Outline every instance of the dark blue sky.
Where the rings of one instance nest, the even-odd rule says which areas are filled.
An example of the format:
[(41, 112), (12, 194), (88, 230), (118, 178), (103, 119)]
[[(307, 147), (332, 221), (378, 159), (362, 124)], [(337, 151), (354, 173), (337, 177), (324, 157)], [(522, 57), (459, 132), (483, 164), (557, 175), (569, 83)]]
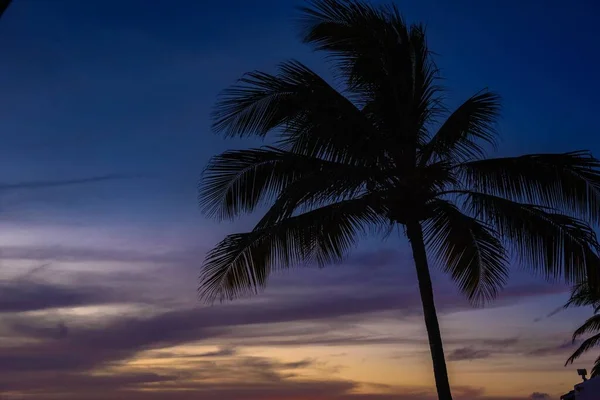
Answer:
[[(155, 180), (121, 183), (94, 194), (102, 198), (102, 211), (114, 203), (124, 214), (150, 211), (148, 203), (159, 201), (181, 207), (193, 207), (195, 181), (208, 156), (229, 145), (210, 133), (208, 116), (217, 93), (246, 71), (257, 68), (271, 71), (277, 62), (294, 57), (325, 73), (324, 63), (297, 40), (293, 22), (295, 1), (145, 1), (15, 0), (0, 25), (0, 86), (1, 90), (0, 119), (4, 144), (0, 150), (0, 176), (6, 181), (29, 179), (76, 177), (107, 173), (145, 173)], [(600, 5), (592, 1), (452, 1), (430, 0), (396, 2), (409, 20), (427, 23), (430, 42), (449, 88), (448, 101), (452, 105), (485, 86), (500, 92), (504, 99), (501, 153), (556, 151), (584, 148), (600, 151), (596, 137), (600, 123), (597, 118), (599, 82), (597, 76)], [(89, 199), (79, 202), (77, 192), (68, 191), (68, 207), (91, 207)], [(55, 192), (51, 202), (61, 208), (62, 196)], [(137, 203), (134, 209), (115, 204), (121, 201)]]
[[(220, 318), (195, 309), (195, 279), (203, 251), (235, 227), (207, 221), (196, 207), (196, 182), (209, 157), (227, 148), (247, 146), (248, 142), (227, 142), (211, 133), (209, 115), (217, 94), (245, 72), (258, 69), (272, 72), (278, 62), (294, 57), (329, 77), (325, 61), (298, 42), (294, 22), (296, 1), (74, 0), (15, 0), (0, 22), (0, 183), (80, 178), (117, 173), (130, 178), (78, 186), (35, 190), (0, 191), (0, 241), (9, 266), (0, 275), (1, 295), (28, 298), (36, 288), (35, 304), (20, 304), (5, 321), (0, 309), (0, 334), (8, 329), (16, 337), (46, 333), (37, 323), (63, 324), (52, 304), (82, 307), (102, 305), (167, 310), (143, 323), (115, 311), (107, 325), (97, 332), (79, 310), (65, 323), (86, 326), (75, 334), (70, 352), (92, 355), (81, 363), (91, 370), (165, 344), (180, 345), (206, 337), (205, 314), (212, 323)], [(428, 26), (429, 44), (444, 75), (449, 106), (453, 106), (486, 86), (503, 96), (500, 154), (588, 149), (600, 156), (598, 52), (600, 3), (592, 0), (562, 1), (422, 0), (395, 2), (409, 21), (423, 22)], [(570, 384), (562, 368), (568, 334), (586, 313), (569, 314), (569, 320), (551, 320), (531, 325), (564, 301), (565, 288), (527, 285), (523, 273), (516, 273), (505, 299), (489, 312), (469, 310), (447, 283), (439, 283), (443, 326), (448, 327), (449, 350), (460, 362), (466, 354), (490, 363), (471, 368), (493, 368), (499, 378), (483, 384), (486, 392), (465, 392), (465, 399), (484, 399), (487, 394), (523, 396), (545, 387), (514, 386), (514, 393), (503, 392), (503, 380), (523, 376), (511, 362), (533, 350), (540, 357), (552, 357), (552, 371), (545, 371), (549, 358), (530, 366), (528, 380), (543, 382), (546, 374), (558, 374), (552, 382), (563, 387)], [(346, 319), (337, 325), (336, 317), (352, 314), (356, 324), (388, 310), (404, 317), (401, 330), (378, 318), (374, 331), (407, 335), (422, 324), (409, 319), (418, 312), (413, 285), (399, 268), (386, 272), (402, 281), (400, 288), (385, 274), (370, 281), (359, 265), (380, 265), (385, 269), (397, 257), (410, 265), (410, 258), (372, 248), (366, 256), (348, 264), (349, 272), (340, 281), (332, 275), (299, 274), (299, 283), (276, 284), (267, 298), (285, 297), (298, 311), (298, 318), (281, 308), (270, 323), (304, 323), (296, 338), (299, 345), (310, 343), (306, 319), (322, 310), (330, 331), (332, 325), (349, 334), (344, 347), (362, 339)], [(241, 341), (251, 350), (254, 331), (238, 328), (249, 322), (244, 304), (229, 309), (235, 318), (222, 323), (226, 327), (206, 346)], [(137, 335), (154, 326), (174, 325), (136, 343), (125, 343), (107, 359), (95, 350), (97, 335)], [(398, 356), (387, 350), (375, 367), (386, 371), (398, 364)], [(430, 376), (427, 357), (414, 351), (425, 372), (412, 380), (424, 383)], [(4, 359), (28, 360), (25, 346), (6, 356), (0, 350), (0, 370)], [(287, 368), (282, 353), (273, 351), (269, 369)], [(52, 344), (41, 344), (39, 351), (54, 360), (62, 354)], [(347, 365), (361, 365), (365, 356), (349, 347)], [(31, 322), (19, 312), (44, 309), (42, 321)], [(361, 294), (370, 298), (358, 312), (353, 300), (358, 286)], [(247, 348), (220, 352), (228, 358), (251, 353)], [(329, 398), (352, 399), (349, 386)], [(546, 346), (538, 349), (525, 339), (534, 337)], [(496, 325), (506, 315), (515, 319), (509, 325)], [(254, 371), (256, 359), (243, 359), (246, 366)], [(278, 341), (289, 339), (289, 333), (275, 332)], [(478, 381), (476, 371), (461, 371)], [(102, 320), (104, 311), (88, 311)], [(297, 390), (282, 384), (280, 392)], [(487, 348), (471, 350), (472, 342)], [(342, 377), (356, 384), (350, 372)], [(500, 375), (507, 368), (516, 376)], [(171, 268), (154, 270), (146, 264)], [(8, 379), (27, 381), (25, 375)], [(265, 332), (281, 327), (268, 325)], [(306, 292), (314, 302), (306, 304)]]

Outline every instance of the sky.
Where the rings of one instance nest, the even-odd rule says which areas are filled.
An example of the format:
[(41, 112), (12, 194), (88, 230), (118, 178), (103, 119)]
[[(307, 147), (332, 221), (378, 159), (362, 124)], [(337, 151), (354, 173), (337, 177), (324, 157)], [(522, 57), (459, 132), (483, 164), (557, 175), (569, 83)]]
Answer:
[[(1, 399), (296, 400), (435, 400), (430, 358), (410, 253), (402, 238), (366, 239), (343, 264), (323, 269), (309, 268), (276, 275), (265, 292), (250, 299), (209, 306), (196, 301), (197, 278), (205, 252), (228, 233), (250, 228), (257, 215), (221, 225), (202, 216), (196, 202), (196, 183), (209, 157), (223, 150), (260, 144), (225, 140), (211, 133), (209, 113), (219, 92), (249, 70), (273, 71), (277, 63), (294, 57), (330, 78), (324, 59), (299, 42), (294, 18), (300, 1), (74, 0), (14, 0), (0, 22), (0, 353), (0, 395)], [(597, 73), (600, 5), (596, 1), (425, 0), (395, 2), (409, 21), (423, 21), (428, 27), (429, 42), (444, 76), (451, 108), (484, 87), (500, 92), (504, 100), (499, 155), (588, 149), (600, 155)], [(568, 297), (568, 289), (514, 267), (508, 287), (486, 309), (473, 309), (438, 270), (433, 277), (452, 386), (457, 400), (556, 399), (579, 381), (574, 368), (589, 367), (596, 354), (584, 357), (573, 366), (562, 366), (574, 348), (569, 335), (589, 314), (590, 310), (556, 311)], [(34, 182), (102, 177), (86, 183), (40, 188)]]

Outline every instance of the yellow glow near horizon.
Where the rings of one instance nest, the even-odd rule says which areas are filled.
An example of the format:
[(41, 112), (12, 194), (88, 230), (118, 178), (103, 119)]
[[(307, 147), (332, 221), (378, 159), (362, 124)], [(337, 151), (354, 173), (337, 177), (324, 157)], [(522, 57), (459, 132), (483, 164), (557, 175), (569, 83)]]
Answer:
[[(233, 363), (246, 357), (263, 358), (283, 364), (311, 360), (307, 365), (293, 370), (295, 376), (284, 378), (289, 380), (332, 381), (352, 381), (358, 383), (356, 393), (386, 393), (402, 387), (417, 391), (428, 392), (434, 384), (427, 346), (419, 348), (389, 344), (362, 346), (302, 346), (301, 349), (287, 346), (248, 346), (236, 347), (236, 354), (210, 357), (205, 355), (219, 352), (224, 347), (196, 342), (173, 347), (169, 347), (141, 352), (137, 356), (120, 367), (120, 371), (143, 371), (149, 369), (179, 371), (189, 373), (188, 380), (194, 380), (195, 356), (201, 355), (200, 359), (208, 361), (217, 366), (223, 363)], [(523, 356), (497, 354), (493, 358), (449, 363), (452, 385), (458, 387), (483, 387), (487, 396), (522, 396), (539, 388), (551, 393), (558, 393), (571, 386), (576, 380), (571, 369), (557, 370), (545, 370), (542, 361)], [(239, 377), (205, 377), (203, 380), (218, 383), (239, 381)]]

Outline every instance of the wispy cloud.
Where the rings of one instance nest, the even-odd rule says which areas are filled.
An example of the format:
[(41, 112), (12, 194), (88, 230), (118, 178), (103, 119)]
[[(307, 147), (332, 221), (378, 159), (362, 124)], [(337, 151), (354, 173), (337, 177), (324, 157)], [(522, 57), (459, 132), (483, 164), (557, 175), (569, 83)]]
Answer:
[(484, 359), (490, 357), (492, 354), (492, 352), (487, 350), (482, 350), (476, 349), (472, 347), (464, 347), (453, 350), (449, 353), (448, 358), (449, 361), (458, 361), (471, 360)]
[[(350, 394), (356, 387), (357, 383), (335, 380), (318, 382), (306, 381), (304, 385), (296, 386), (295, 380), (302, 379), (302, 369), (319, 369), (314, 360), (304, 358), (284, 362), (274, 359), (252, 357), (239, 350), (263, 347), (398, 345), (426, 347), (426, 337), (384, 333), (376, 334), (359, 328), (362, 323), (384, 317), (409, 322), (421, 314), (421, 305), (414, 285), (400, 284), (405, 272), (390, 260), (399, 254), (392, 251), (381, 257), (374, 252), (359, 253), (347, 265), (324, 271), (312, 269), (297, 272), (299, 276), (275, 277), (272, 287), (264, 295), (223, 305), (201, 307), (194, 303), (163, 301), (165, 297), (177, 297), (181, 289), (176, 286), (170, 289), (164, 283), (179, 275), (186, 283), (194, 271), (196, 258), (193, 251), (167, 252), (157, 255), (134, 251), (74, 247), (14, 246), (4, 248), (3, 255), (28, 260), (53, 260), (52, 268), (45, 267), (33, 274), (21, 274), (18, 279), (2, 282), (0, 290), (0, 311), (5, 312), (1, 325), (12, 346), (0, 349), (0, 367), (7, 385), (16, 390), (24, 390), (31, 379), (25, 379), (25, 374), (36, 376), (37, 390), (52, 393), (60, 382), (71, 390), (72, 398), (81, 397), (80, 387), (114, 383), (113, 399), (124, 390), (131, 391), (134, 400), (141, 389), (159, 385), (167, 391), (152, 394), (156, 399), (187, 398), (178, 391), (186, 388), (194, 392), (194, 399), (202, 399), (206, 392), (222, 393), (224, 399), (236, 399), (237, 390), (247, 390), (248, 398), (295, 399), (314, 386), (316, 393), (330, 396), (321, 398), (351, 400), (400, 398), (421, 400), (433, 398), (429, 392), (395, 390), (395, 396)], [(455, 361), (484, 358), (520, 343), (516, 337), (492, 339), (454, 339), (448, 335), (449, 359)], [(94, 271), (69, 272), (70, 279), (57, 283), (51, 280), (64, 261), (117, 261), (128, 264), (153, 262), (157, 259), (165, 264), (139, 273)], [(135, 314), (115, 314), (105, 318), (90, 320), (68, 312), (69, 307), (86, 307), (127, 303), (145, 305), (146, 309)], [(439, 315), (470, 310), (470, 306), (449, 283), (438, 284)], [(193, 371), (213, 370), (223, 379), (230, 375), (250, 376), (246, 369), (260, 371), (260, 376), (254, 375), (252, 388), (237, 381), (226, 389), (219, 385), (194, 383), (203, 374), (188, 375)], [(503, 304), (511, 304), (525, 297), (548, 293), (544, 285), (509, 289)], [(147, 376), (129, 366), (132, 361), (142, 362), (149, 357), (148, 352), (167, 364), (144, 371)], [(179, 353), (169, 349), (194, 343), (218, 347), (217, 350)], [(481, 393), (461, 397), (471, 399), (486, 398)], [(99, 370), (104, 372), (103, 381), (95, 378)], [(50, 374), (60, 374), (55, 380), (46, 379)], [(371, 273), (374, 266), (379, 266), (378, 274)], [(117, 373), (115, 367), (126, 368)]]
[(65, 285), (59, 285), (41, 282), (37, 282), (28, 280), (15, 280), (17, 281), (0, 282), (0, 312), (15, 312), (38, 311), (62, 307), (73, 307), (112, 303), (117, 302), (118, 294), (109, 288), (103, 288), (91, 286), (82, 287), (78, 288)]
[(529, 399), (534, 400), (550, 400), (551, 398), (550, 394), (538, 392), (533, 392), (529, 397)]
[(75, 179), (55, 180), (47, 180), (31, 181), (12, 183), (0, 183), (0, 192), (12, 190), (33, 189), (38, 189), (56, 187), (60, 187), (86, 184), (125, 179), (130, 179), (135, 176), (131, 176), (118, 174), (109, 174), (105, 175)]
[(541, 357), (545, 356), (560, 355), (565, 355), (566, 358), (569, 353), (573, 351), (578, 346), (578, 342), (574, 342), (570, 340), (565, 340), (560, 343), (555, 345), (551, 345), (534, 349), (529, 352), (529, 355)]
[(76, 262), (80, 263), (89, 262), (146, 263), (153, 263), (175, 265), (180, 265), (184, 263), (190, 264), (202, 258), (202, 252), (197, 250), (181, 251), (168, 251), (158, 252), (151, 249), (141, 250), (129, 250), (109, 248), (70, 246), (24, 245), (26, 246), (6, 246), (0, 247), (0, 255), (3, 259), (12, 260), (45, 261), (68, 262)]

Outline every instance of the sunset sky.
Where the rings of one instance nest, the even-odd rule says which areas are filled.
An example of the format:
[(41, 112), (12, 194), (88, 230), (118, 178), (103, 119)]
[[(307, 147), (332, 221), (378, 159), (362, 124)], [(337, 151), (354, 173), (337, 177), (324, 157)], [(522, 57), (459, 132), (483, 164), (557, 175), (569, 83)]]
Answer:
[[(280, 0), (14, 0), (0, 23), (0, 399), (181, 400), (434, 400), (433, 376), (412, 261), (404, 238), (366, 238), (344, 264), (324, 269), (308, 268), (274, 276), (267, 291), (250, 299), (209, 307), (196, 300), (197, 279), (204, 253), (227, 233), (250, 228), (257, 215), (233, 223), (218, 224), (203, 217), (196, 204), (196, 184), (208, 157), (226, 149), (260, 144), (255, 141), (225, 141), (211, 133), (209, 115), (218, 92), (252, 69), (272, 71), (278, 62), (295, 57), (330, 78), (325, 61), (298, 42), (294, 22), (296, 1)], [(597, 77), (600, 4), (593, 0), (562, 1), (546, 0), (405, 0), (396, 2), (409, 21), (425, 21), (452, 107), (485, 86), (503, 95), (500, 155), (588, 149), (600, 157), (599, 81)], [(442, 274), (434, 271), (434, 283), (451, 380), (457, 400), (555, 399), (579, 381), (574, 368), (589, 368), (598, 351), (565, 368), (562, 364), (574, 349), (569, 336), (591, 310), (556, 311), (568, 297), (568, 287), (546, 282), (515, 267), (508, 287), (485, 309), (472, 309)], [(116, 178), (63, 187), (10, 189), (7, 185), (29, 182), (78, 179), (107, 175)]]

